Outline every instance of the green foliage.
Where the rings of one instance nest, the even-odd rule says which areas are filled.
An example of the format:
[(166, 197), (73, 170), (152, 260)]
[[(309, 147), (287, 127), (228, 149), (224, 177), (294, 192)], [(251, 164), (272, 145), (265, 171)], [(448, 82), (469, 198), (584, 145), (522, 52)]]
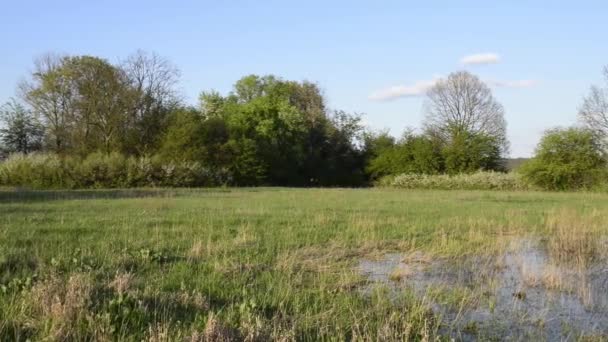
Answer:
[[(215, 92), (201, 94), (202, 128), (200, 133), (190, 132), (186, 135), (202, 136), (202, 159), (209, 165), (215, 165), (231, 171), (235, 185), (259, 185), (263, 184), (300, 186), (309, 185), (359, 185), (364, 183), (364, 155), (356, 144), (360, 138), (362, 129), (359, 116), (340, 111), (328, 112), (324, 105), (324, 100), (317, 86), (313, 83), (286, 81), (271, 75), (263, 76), (249, 75), (236, 82), (232, 95), (224, 97)], [(197, 127), (198, 123), (191, 126)]]
[(71, 175), (73, 165), (70, 159), (63, 159), (54, 154), (42, 154), (34, 153), (29, 155), (19, 154), (10, 155), (6, 160), (0, 162), (0, 185), (5, 185), (36, 188), (70, 188), (76, 185), (77, 180)]
[(608, 175), (606, 167), (607, 161), (598, 138), (592, 131), (576, 128), (569, 128), (565, 129), (554, 129), (546, 132), (538, 146), (534, 157), (519, 169), (526, 180), (532, 184), (548, 190), (564, 190), (591, 189), (605, 182)]
[(371, 174), (372, 179), (376, 179), (380, 177), (405, 173), (426, 174), (436, 174), (442, 172), (443, 168), (443, 162), (440, 147), (437, 141), (426, 135), (418, 135), (407, 132), (401, 140), (395, 144), (391, 146), (390, 141), (384, 136), (378, 136), (379, 141), (375, 143), (380, 146), (373, 159), (371, 159), (367, 167), (367, 172)]
[(480, 170), (487, 170), (502, 171), (504, 168), (502, 164), (501, 150), (501, 146), (497, 139), (491, 136), (483, 134), (475, 134), (468, 132), (455, 132), (448, 144), (444, 145), (442, 152), (443, 157), (445, 161), (445, 172), (449, 174), (470, 173)]
[[(63, 161), (75, 162), (76, 170), (65, 169), (74, 187), (113, 187), (158, 184), (215, 184), (219, 181), (230, 185), (325, 186), (362, 186), (381, 177), (406, 173), (422, 174), (469, 173), (479, 170), (501, 170), (505, 125), (501, 107), (491, 97), (490, 90), (469, 73), (452, 75), (452, 82), (483, 90), (484, 106), (464, 115), (471, 124), (457, 125), (441, 115), (433, 122), (442, 127), (419, 135), (408, 133), (397, 142), (386, 133), (377, 135), (364, 132), (360, 114), (328, 109), (319, 85), (306, 81), (290, 81), (271, 75), (248, 75), (235, 82), (232, 90), (226, 96), (214, 91), (201, 92), (198, 108), (183, 106), (174, 88), (180, 73), (168, 62), (156, 55), (139, 51), (118, 65), (104, 59), (92, 56), (45, 56), (37, 61), (28, 81), (21, 86), (24, 101), (44, 126), (20, 135), (29, 137), (28, 146), (12, 150), (26, 153), (39, 147), (44, 138), (43, 151), (58, 153)], [(204, 181), (191, 175), (200, 169), (215, 181)], [(453, 91), (450, 83), (442, 90)], [(168, 175), (178, 180), (169, 182)], [(176, 172), (189, 175), (181, 178)], [(492, 127), (485, 124), (489, 119)]]
[(184, 109), (174, 111), (162, 143), (160, 149), (160, 155), (167, 159), (194, 160), (202, 160), (204, 152), (204, 137), (203, 120), (199, 113), (193, 109)]
[(0, 108), (0, 140), (2, 143), (0, 150), (3, 148), (10, 153), (16, 152), (27, 153), (41, 149), (44, 132), (44, 128), (35, 116), (22, 105), (13, 99)]
[(402, 174), (397, 176), (384, 178), (380, 180), (379, 185), (407, 189), (426, 189), (449, 190), (526, 190), (530, 188), (521, 178), (517, 173), (485, 172), (480, 171), (472, 174), (458, 174), (454, 175), (440, 174), (436, 175), (420, 174)]
[(13, 154), (6, 160), (0, 163), (0, 185), (7, 186), (15, 186), (39, 189), (50, 188), (114, 188), (137, 187), (152, 187), (156, 186), (171, 187), (215, 186), (231, 183), (232, 178), (228, 170), (214, 170), (204, 167), (200, 162), (168, 160), (159, 156), (149, 157), (128, 157), (116, 152), (109, 153), (95, 152), (83, 158), (77, 157), (61, 157), (55, 154)]
[(116, 152), (108, 154), (100, 152), (95, 152), (87, 156), (79, 162), (75, 173), (79, 187), (90, 188), (118, 188), (127, 186), (127, 159), (122, 155)]
[(372, 150), (371, 157), (366, 169), (373, 180), (390, 175), (409, 174), (422, 174), (431, 175), (443, 173), (451, 174), (472, 173), (480, 170), (495, 171), (502, 171), (501, 146), (494, 138), (483, 134), (474, 134), (467, 132), (454, 132), (451, 139), (444, 141), (429, 133), (417, 135), (411, 132), (406, 132), (401, 140), (395, 143), (382, 134), (374, 138), (368, 137), (368, 145)]

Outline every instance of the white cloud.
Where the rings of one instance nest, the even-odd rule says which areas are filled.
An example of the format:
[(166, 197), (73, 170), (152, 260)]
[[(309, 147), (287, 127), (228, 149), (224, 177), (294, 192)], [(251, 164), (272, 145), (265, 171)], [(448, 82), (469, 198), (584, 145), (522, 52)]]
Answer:
[(535, 80), (531, 80), (527, 79), (529, 80), (524, 80), (504, 81), (490, 80), (486, 81), (487, 84), (494, 87), (515, 88), (527, 88), (535, 86), (539, 83)]
[(403, 97), (413, 97), (418, 96), (425, 95), (430, 88), (435, 85), (439, 78), (434, 79), (429, 81), (419, 81), (410, 86), (400, 85), (387, 88), (379, 90), (373, 93), (369, 97), (369, 99), (379, 101), (385, 101), (392, 100)]
[[(431, 80), (423, 81), (419, 81), (410, 86), (400, 85), (390, 87), (373, 92), (369, 97), (370, 100), (379, 101), (388, 101), (400, 98), (421, 96), (425, 95), (428, 90), (441, 80), (441, 76), (436, 76)], [(537, 85), (539, 81), (528, 79), (526, 80), (515, 80), (511, 81), (491, 80), (486, 80), (484, 81), (488, 86), (496, 88), (529, 88)]]
[(495, 53), (482, 53), (476, 54), (466, 56), (461, 59), (461, 63), (465, 65), (473, 65), (490, 64), (494, 64), (500, 62), (500, 56)]

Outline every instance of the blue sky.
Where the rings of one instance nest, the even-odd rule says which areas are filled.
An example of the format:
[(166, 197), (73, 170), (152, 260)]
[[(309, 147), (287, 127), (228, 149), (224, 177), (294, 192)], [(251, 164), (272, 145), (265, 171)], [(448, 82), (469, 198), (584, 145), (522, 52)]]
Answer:
[[(115, 62), (139, 49), (153, 51), (169, 59), (182, 70), (181, 90), (188, 101), (194, 105), (199, 91), (213, 89), (227, 93), (235, 81), (246, 74), (275, 74), (289, 79), (317, 81), (323, 89), (332, 108), (365, 113), (365, 123), (376, 128), (388, 128), (396, 136), (406, 127), (418, 127), (423, 117), (422, 105), (424, 85), (435, 78), (462, 69), (471, 71), (493, 86), (495, 96), (505, 107), (513, 157), (529, 156), (545, 128), (575, 124), (578, 106), (591, 85), (600, 83), (602, 66), (608, 63), (607, 25), (608, 1), (316, 1), (148, 1), (6, 1), (0, 14), (0, 101), (4, 101), (15, 94), (15, 84), (31, 70), (33, 58), (46, 52), (98, 55)], [(466, 65), (461, 60), (467, 56), (492, 53), (497, 56), (480, 56), (493, 63)], [(390, 93), (405, 95), (387, 100)], [(387, 92), (393, 86), (397, 91)]]

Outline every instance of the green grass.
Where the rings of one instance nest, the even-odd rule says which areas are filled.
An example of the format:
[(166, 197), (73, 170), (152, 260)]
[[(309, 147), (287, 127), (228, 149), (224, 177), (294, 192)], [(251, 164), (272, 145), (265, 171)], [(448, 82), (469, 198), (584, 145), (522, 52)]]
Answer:
[(548, 216), (564, 208), (583, 218), (592, 214), (603, 234), (608, 234), (608, 195), (584, 193), (442, 191), (409, 191), (389, 189), (255, 189), (199, 190), (24, 191), (0, 190), (0, 340), (50, 339), (63, 340), (207, 340), (227, 338), (254, 340), (376, 340), (431, 339), (438, 335), (441, 324), (421, 299), (406, 291), (396, 300), (379, 288), (369, 296), (358, 291), (366, 279), (355, 270), (360, 258), (374, 258), (390, 252), (422, 251), (436, 259), (495, 253), (509, 237), (522, 235), (549, 238)]

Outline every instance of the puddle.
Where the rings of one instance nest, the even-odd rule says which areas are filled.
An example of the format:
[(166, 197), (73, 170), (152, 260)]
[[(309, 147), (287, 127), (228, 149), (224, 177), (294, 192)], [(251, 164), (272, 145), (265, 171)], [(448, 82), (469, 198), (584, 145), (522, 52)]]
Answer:
[(370, 280), (370, 284), (360, 290), (368, 294), (378, 283), (387, 286), (394, 297), (407, 289), (431, 302), (431, 308), (443, 323), (440, 332), (458, 340), (495, 339), (504, 340), (577, 340), (581, 335), (608, 337), (608, 262), (604, 260), (584, 269), (552, 263), (550, 259), (539, 243), (524, 240), (498, 257), (478, 257), (456, 260), (432, 260), (421, 254), (406, 256), (399, 254), (387, 254), (383, 260), (360, 260), (359, 271)]

